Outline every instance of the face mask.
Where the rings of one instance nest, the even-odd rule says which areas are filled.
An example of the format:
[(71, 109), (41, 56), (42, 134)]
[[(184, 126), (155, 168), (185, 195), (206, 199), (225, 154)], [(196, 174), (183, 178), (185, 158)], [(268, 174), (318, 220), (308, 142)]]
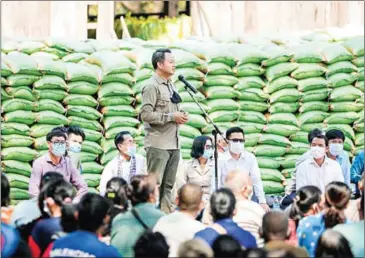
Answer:
[(241, 154), (244, 150), (244, 143), (238, 142), (230, 142), (230, 151), (235, 154)]
[(212, 157), (213, 153), (213, 151), (211, 150), (205, 150), (203, 154), (203, 158), (208, 159)]
[(226, 147), (223, 147), (223, 151), (226, 152), (229, 150), (228, 146), (224, 146)]
[(70, 152), (77, 153), (81, 152), (81, 144), (73, 142), (69, 144), (71, 145), (70, 146), (69, 148)]
[(53, 144), (52, 147), (52, 153), (56, 156), (60, 157), (64, 155), (66, 151), (66, 145), (65, 143), (63, 144)]
[(311, 156), (316, 159), (319, 159), (324, 157), (325, 153), (325, 148), (316, 146), (315, 147), (311, 147), (310, 152)]
[(343, 151), (343, 145), (338, 143), (334, 143), (329, 145), (329, 150), (332, 155), (336, 156), (340, 155)]
[(128, 155), (131, 157), (134, 157), (136, 153), (136, 146), (128, 146), (128, 149), (126, 153)]

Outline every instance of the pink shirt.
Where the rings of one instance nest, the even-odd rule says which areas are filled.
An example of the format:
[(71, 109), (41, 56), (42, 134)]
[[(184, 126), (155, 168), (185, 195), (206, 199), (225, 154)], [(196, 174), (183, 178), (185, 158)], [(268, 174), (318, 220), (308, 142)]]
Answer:
[(32, 198), (39, 196), (40, 190), (40, 183), (42, 176), (48, 172), (57, 172), (63, 175), (66, 181), (70, 182), (77, 189), (77, 193), (76, 200), (80, 200), (81, 197), (88, 192), (88, 187), (85, 181), (79, 171), (73, 166), (70, 157), (62, 157), (60, 162), (58, 165), (54, 165), (51, 160), (49, 153), (48, 153), (36, 159), (33, 163), (32, 172), (29, 183), (29, 193)]

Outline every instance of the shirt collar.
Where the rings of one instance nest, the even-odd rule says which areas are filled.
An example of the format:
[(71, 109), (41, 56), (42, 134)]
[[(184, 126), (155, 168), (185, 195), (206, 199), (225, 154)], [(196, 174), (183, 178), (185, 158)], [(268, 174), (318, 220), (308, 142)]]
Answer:
[(48, 152), (45, 157), (47, 162), (53, 164), (51, 165), (57, 166), (65, 162), (65, 157), (63, 156), (61, 156), (61, 159), (59, 164), (54, 164), (51, 159), (50, 154), (49, 152)]
[[(325, 158), (324, 162), (321, 167), (325, 166), (323, 165), (328, 165), (330, 158), (329, 159), (326, 155)], [(313, 157), (310, 157), (310, 161), (311, 159), (310, 163), (316, 165), (318, 168), (319, 166), (315, 161)]]
[[(237, 160), (235, 159), (234, 159), (229, 151), (228, 150), (226, 155), (228, 155), (228, 159), (231, 160)], [(245, 152), (243, 151), (240, 156), (238, 160), (237, 161), (241, 160), (242, 158), (244, 161), (245, 157)]]
[(162, 84), (167, 85), (171, 84), (171, 79), (165, 80), (167, 79), (163, 78), (156, 73), (155, 72), (153, 76), (155, 80), (156, 80), (158, 84)]

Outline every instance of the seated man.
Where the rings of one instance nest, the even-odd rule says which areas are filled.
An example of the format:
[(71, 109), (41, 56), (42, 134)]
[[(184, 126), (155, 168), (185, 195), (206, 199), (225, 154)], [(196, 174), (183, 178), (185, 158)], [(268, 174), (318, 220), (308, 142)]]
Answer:
[(105, 167), (101, 176), (100, 184), (99, 189), (101, 195), (104, 196), (106, 191), (106, 185), (109, 180), (114, 177), (120, 177), (129, 182), (132, 176), (141, 174), (145, 175), (147, 174), (146, 159), (142, 156), (136, 153), (136, 146), (133, 138), (129, 131), (122, 131), (115, 136), (114, 142), (118, 152), (117, 156), (110, 161)]
[(153, 230), (156, 232), (162, 233), (166, 239), (167, 242), (170, 247), (169, 253), (169, 257), (176, 257), (179, 246), (184, 242), (193, 239), (194, 235), (199, 231), (205, 228), (204, 224), (196, 220), (197, 215), (199, 214), (203, 207), (203, 203), (202, 199), (203, 193), (199, 185), (191, 184), (188, 183), (180, 188), (177, 202), (178, 204), (179, 210), (174, 212), (159, 219)]
[(34, 198), (38, 196), (40, 191), (40, 185), (42, 176), (49, 171), (53, 171), (62, 174), (66, 181), (71, 183), (78, 191), (75, 199), (78, 200), (85, 194), (88, 192), (88, 187), (85, 181), (79, 171), (74, 167), (70, 158), (66, 156), (64, 156), (66, 152), (66, 146), (67, 136), (63, 131), (59, 130), (52, 130), (46, 137), (49, 149), (48, 153), (35, 160), (33, 163), (32, 171), (29, 183), (29, 190), (30, 196)]
[(195, 238), (198, 238), (203, 240), (211, 246), (212, 246), (217, 237), (220, 235), (226, 234), (231, 236), (239, 242), (242, 247), (249, 248), (256, 248), (257, 246), (255, 237), (247, 231), (241, 228), (238, 224), (233, 221), (233, 217), (236, 211), (236, 201), (232, 191), (226, 188), (222, 188), (214, 192), (210, 200), (211, 213), (213, 218), (214, 224), (207, 228), (202, 230), (195, 234)]
[(360, 196), (360, 192), (358, 188), (357, 187), (358, 182), (360, 181), (362, 176), (364, 172), (364, 151), (362, 150), (355, 158), (351, 167), (350, 172), (351, 183), (354, 183), (356, 186), (356, 196), (358, 197)]
[(298, 258), (303, 257), (310, 257), (305, 249), (293, 246), (284, 241), (289, 237), (290, 232), (288, 226), (288, 219), (283, 212), (273, 211), (265, 214), (263, 218), (262, 227), (260, 230), (260, 233), (265, 242), (265, 246), (264, 248), (268, 251), (284, 250), (288, 251), (293, 255)]
[(80, 153), (82, 148), (82, 144), (85, 139), (85, 134), (83, 130), (78, 126), (70, 126), (67, 130), (68, 140), (67, 138), (68, 146), (68, 156), (70, 157), (73, 164), (81, 173), (81, 160)]
[(245, 138), (244, 131), (238, 127), (234, 127), (227, 130), (226, 137), (229, 143), (229, 151), (226, 152), (220, 155), (219, 160), (218, 176), (219, 176), (220, 185), (223, 185), (225, 178), (230, 171), (237, 169), (241, 169), (249, 175), (252, 180), (253, 184), (253, 190), (254, 196), (258, 199), (258, 203), (266, 210), (270, 210), (266, 202), (265, 196), (262, 183), (261, 176), (256, 157), (251, 153), (245, 150), (244, 147)]
[[(259, 235), (259, 230), (261, 227), (263, 217), (265, 213), (264, 209), (257, 203), (250, 200), (253, 192), (252, 187), (252, 181), (249, 176), (247, 172), (236, 170), (233, 171), (229, 172), (225, 180), (225, 187), (229, 188), (233, 193), (236, 199), (236, 212), (233, 219), (240, 227), (246, 230), (252, 234), (256, 239), (258, 246), (262, 245), (262, 240)], [(203, 214), (202, 222), (207, 225), (213, 224), (213, 219), (211, 215), (211, 211), (209, 201), (205, 207)]]
[(296, 169), (296, 190), (308, 185), (313, 185), (319, 188), (323, 192), (325, 192), (325, 188), (330, 182), (337, 181), (344, 182), (343, 174), (339, 163), (327, 157), (328, 147), (328, 138), (324, 135), (317, 135), (310, 141), (310, 153), (311, 157), (302, 162)]

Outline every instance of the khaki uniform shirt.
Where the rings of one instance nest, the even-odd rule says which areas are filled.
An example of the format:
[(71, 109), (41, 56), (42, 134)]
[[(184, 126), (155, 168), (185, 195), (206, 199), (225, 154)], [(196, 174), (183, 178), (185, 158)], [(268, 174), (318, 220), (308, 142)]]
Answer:
[(185, 167), (183, 173), (178, 175), (178, 180), (177, 178), (178, 186), (179, 190), (184, 184), (188, 183), (192, 183), (198, 185), (202, 187), (203, 195), (203, 200), (207, 203), (210, 198), (211, 192), (211, 188), (212, 176), (214, 172), (214, 164), (212, 159), (208, 159), (208, 160), (203, 170), (197, 159), (192, 159), (185, 163)]
[(174, 120), (172, 113), (179, 111), (179, 105), (171, 102), (171, 98), (173, 91), (177, 91), (175, 87), (172, 84), (170, 80), (166, 80), (160, 77), (155, 73), (147, 82), (142, 91), (142, 107), (140, 113), (140, 117), (144, 123), (145, 132), (146, 134), (144, 144), (145, 148), (152, 147), (167, 150), (174, 150), (179, 149), (179, 125)]

